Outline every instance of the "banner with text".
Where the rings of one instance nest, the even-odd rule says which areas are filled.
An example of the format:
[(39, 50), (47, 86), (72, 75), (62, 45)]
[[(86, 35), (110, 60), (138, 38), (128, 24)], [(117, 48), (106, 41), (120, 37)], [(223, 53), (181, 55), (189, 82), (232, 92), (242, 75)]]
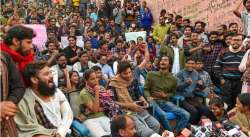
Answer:
[[(233, 10), (239, 5), (242, 0), (146, 0), (148, 4), (148, 5), (152, 12), (156, 23), (157, 21), (158, 23), (158, 18), (162, 9), (166, 9), (168, 12), (182, 15), (184, 18), (188, 18), (191, 19), (192, 23), (199, 20), (204, 21), (207, 23), (207, 29), (210, 30), (215, 30), (219, 25), (224, 24), (228, 25), (228, 24), (232, 22), (236, 22), (240, 24), (240, 28), (242, 32), (242, 24), (239, 18), (238, 18), (233, 14)], [(243, 5), (242, 3), (242, 7), (243, 9)]]

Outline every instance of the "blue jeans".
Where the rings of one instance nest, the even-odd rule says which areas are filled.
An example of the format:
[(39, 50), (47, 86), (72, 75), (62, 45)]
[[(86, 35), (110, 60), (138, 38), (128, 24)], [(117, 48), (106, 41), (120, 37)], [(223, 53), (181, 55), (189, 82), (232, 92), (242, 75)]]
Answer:
[(151, 107), (153, 107), (153, 114), (152, 114), (162, 125), (165, 130), (173, 131), (172, 130), (172, 129), (169, 123), (169, 121), (167, 117), (167, 113), (161, 109), (159, 105), (154, 101), (151, 101), (150, 104)]
[(157, 103), (153, 101), (151, 102), (149, 102), (153, 105), (155, 112), (156, 119), (158, 116), (158, 118), (161, 122), (164, 128), (171, 130), (171, 128), (168, 121), (167, 117), (166, 112), (171, 112), (175, 114), (177, 116), (175, 130), (177, 132), (179, 132), (187, 126), (190, 116), (190, 114), (185, 110), (177, 106), (171, 102), (166, 101)]
[(145, 111), (135, 114), (133, 116), (134, 121), (137, 133), (138, 136), (143, 137), (150, 137), (152, 134), (159, 133), (160, 127), (160, 123), (152, 116), (148, 113), (149, 112), (145, 110)]

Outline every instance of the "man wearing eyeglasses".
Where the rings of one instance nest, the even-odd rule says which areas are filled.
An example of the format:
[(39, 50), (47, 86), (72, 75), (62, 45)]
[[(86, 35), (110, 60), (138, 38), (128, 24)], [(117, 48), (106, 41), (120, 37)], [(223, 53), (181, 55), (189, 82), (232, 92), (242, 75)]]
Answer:
[(221, 96), (224, 102), (226, 102), (228, 106), (228, 110), (232, 109), (235, 106), (236, 102), (236, 98), (237, 96), (241, 91), (242, 84), (241, 79), (242, 74), (239, 70), (238, 67), (244, 55), (245, 51), (243, 48), (242, 44), (243, 40), (243, 35), (239, 34), (234, 34), (232, 37), (232, 41), (230, 46), (226, 49), (221, 51), (218, 56), (218, 57), (214, 66), (214, 70), (216, 78), (221, 81), (220, 82), (220, 83), (222, 90)]

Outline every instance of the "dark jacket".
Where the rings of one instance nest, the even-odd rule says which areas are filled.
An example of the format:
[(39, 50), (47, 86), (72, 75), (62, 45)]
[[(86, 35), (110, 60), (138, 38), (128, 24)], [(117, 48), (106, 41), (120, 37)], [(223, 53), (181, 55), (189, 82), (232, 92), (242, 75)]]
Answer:
[[(11, 57), (5, 52), (1, 51), (0, 50), (1, 67), (1, 68), (5, 66), (5, 64), (8, 71), (9, 72), (1, 72), (5, 70), (3, 69), (1, 69), (0, 78), (1, 76), (1, 101), (6, 101), (4, 100), (13, 101), (16, 105), (21, 100), (25, 92), (25, 87), (22, 79), (18, 70), (17, 69), (15, 64)], [(2, 93), (4, 92), (3, 88), (4, 84), (9, 84), (5, 86), (7, 86), (8, 90), (6, 93)], [(8, 81), (3, 81), (4, 76), (6, 76), (8, 77)], [(6, 94), (6, 98), (5, 96)]]
[[(162, 45), (160, 51), (160, 55), (163, 56), (170, 56), (173, 61), (175, 55), (174, 52), (173, 48), (169, 45), (168, 46)], [(183, 69), (185, 64), (185, 58), (184, 49), (180, 48), (179, 49), (179, 57), (180, 69)]]

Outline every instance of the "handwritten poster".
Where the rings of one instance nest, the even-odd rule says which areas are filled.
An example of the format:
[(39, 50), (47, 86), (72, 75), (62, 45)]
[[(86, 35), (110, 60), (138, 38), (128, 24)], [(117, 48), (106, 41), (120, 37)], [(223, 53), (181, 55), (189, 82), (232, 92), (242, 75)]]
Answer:
[(157, 21), (158, 23), (158, 18), (162, 9), (166, 9), (167, 11), (171, 13), (175, 13), (181, 15), (185, 18), (187, 18), (191, 19), (192, 23), (199, 20), (206, 22), (207, 24), (206, 28), (210, 31), (216, 29), (219, 25), (224, 24), (228, 25), (228, 24), (232, 22), (236, 22), (241, 25), (240, 26), (241, 31), (243, 31), (242, 28), (242, 24), (239, 18), (238, 18), (233, 14), (233, 10), (238, 6), (241, 1), (242, 0), (146, 0), (147, 3), (153, 14), (156, 23)]
[(137, 39), (140, 35), (142, 37), (145, 42), (146, 38), (146, 31), (140, 31), (138, 32), (131, 32), (125, 33), (126, 42), (128, 42), (132, 40), (137, 41)]
[(33, 44), (36, 45), (37, 49), (40, 51), (44, 50), (44, 46), (47, 41), (47, 34), (45, 25), (37, 24), (27, 24), (24, 26), (31, 28), (32, 28), (36, 35), (37, 36), (33, 38), (32, 41)]

